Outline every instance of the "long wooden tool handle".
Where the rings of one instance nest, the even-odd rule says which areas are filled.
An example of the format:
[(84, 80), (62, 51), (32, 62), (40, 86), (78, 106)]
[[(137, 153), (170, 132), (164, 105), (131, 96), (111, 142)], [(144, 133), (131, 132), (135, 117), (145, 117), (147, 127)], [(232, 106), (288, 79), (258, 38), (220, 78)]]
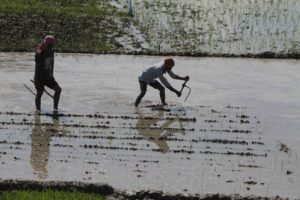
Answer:
[(186, 81), (182, 84), (182, 89), (181, 87), (180, 94), (182, 92), (188, 80), (184, 80)]
[(37, 95), (29, 88), (31, 87), (29, 87), (25, 84), (23, 84), (26, 89), (35, 96)]
[(191, 92), (191, 88), (187, 86), (186, 86), (189, 90), (189, 91), (184, 101), (186, 101), (189, 96)]
[[(54, 96), (49, 93), (49, 92), (44, 89), (45, 93), (51, 97), (53, 100), (54, 98)], [(35, 83), (31, 78), (31, 83), (32, 81), (35, 85)]]

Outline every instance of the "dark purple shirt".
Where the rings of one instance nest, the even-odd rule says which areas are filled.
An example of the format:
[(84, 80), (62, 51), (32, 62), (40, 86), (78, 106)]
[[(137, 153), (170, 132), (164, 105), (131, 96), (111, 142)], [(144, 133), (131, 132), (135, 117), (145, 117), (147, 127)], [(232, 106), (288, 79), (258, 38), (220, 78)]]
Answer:
[(53, 78), (54, 59), (54, 51), (51, 49), (38, 53), (40, 52), (36, 52), (35, 57), (35, 64), (36, 62), (35, 69), (35, 79), (38, 80), (48, 80), (52, 78)]

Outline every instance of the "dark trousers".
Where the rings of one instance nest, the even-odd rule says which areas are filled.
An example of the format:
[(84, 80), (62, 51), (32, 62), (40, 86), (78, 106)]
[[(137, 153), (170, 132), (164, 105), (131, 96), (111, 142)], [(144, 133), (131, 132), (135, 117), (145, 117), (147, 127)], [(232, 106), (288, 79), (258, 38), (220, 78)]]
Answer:
[[(165, 104), (165, 89), (159, 82), (155, 80), (154, 82), (149, 83), (150, 86), (160, 91), (160, 96), (162, 104)], [(140, 93), (135, 102), (135, 106), (137, 107), (142, 99), (145, 95), (147, 90), (147, 85), (148, 85), (147, 83), (143, 81), (139, 81), (140, 87), (140, 91), (141, 89)]]

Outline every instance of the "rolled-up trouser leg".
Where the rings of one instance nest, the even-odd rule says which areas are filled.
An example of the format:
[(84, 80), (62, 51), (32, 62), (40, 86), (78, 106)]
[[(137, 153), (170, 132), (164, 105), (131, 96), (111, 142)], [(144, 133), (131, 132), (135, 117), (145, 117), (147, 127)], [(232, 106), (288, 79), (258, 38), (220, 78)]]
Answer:
[(147, 83), (142, 81), (139, 81), (140, 87), (140, 91), (141, 89), (140, 93), (135, 102), (135, 106), (137, 107), (142, 99), (145, 95), (147, 90)]
[(35, 100), (36, 110), (40, 111), (41, 109), (41, 98), (43, 94), (44, 89), (44, 85), (42, 81), (37, 79), (34, 79), (35, 89), (36, 87), (37, 92)]

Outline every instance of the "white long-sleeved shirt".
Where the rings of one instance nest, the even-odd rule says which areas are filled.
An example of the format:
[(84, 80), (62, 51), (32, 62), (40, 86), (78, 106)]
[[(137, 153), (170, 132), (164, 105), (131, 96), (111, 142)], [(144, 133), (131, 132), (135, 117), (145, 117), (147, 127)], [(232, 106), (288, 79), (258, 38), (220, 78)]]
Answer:
[(158, 63), (160, 64), (155, 64), (151, 66), (144, 71), (142, 73), (139, 77), (139, 80), (148, 83), (148, 84), (152, 82), (153, 83), (156, 78), (159, 78), (161, 82), (162, 82), (164, 86), (168, 88), (171, 86), (169, 82), (167, 80), (163, 75), (167, 72), (172, 78), (176, 78), (178, 76), (171, 71), (172, 70), (168, 71), (164, 71), (162, 67), (163, 65), (163, 63)]

